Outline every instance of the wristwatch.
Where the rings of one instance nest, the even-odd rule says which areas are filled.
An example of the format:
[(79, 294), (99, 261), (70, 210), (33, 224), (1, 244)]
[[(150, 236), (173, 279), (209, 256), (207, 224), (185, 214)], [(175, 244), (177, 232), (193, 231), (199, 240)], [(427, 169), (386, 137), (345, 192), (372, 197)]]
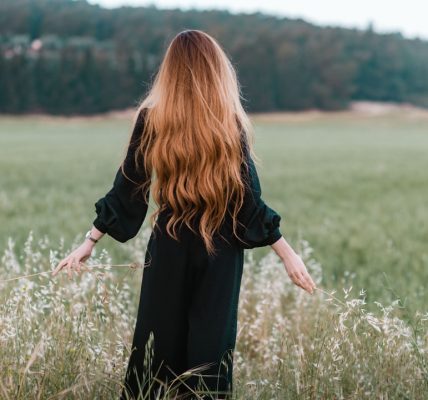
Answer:
[(93, 238), (91, 235), (91, 230), (90, 230), (86, 233), (85, 238), (90, 240), (96, 244), (98, 241), (98, 240)]

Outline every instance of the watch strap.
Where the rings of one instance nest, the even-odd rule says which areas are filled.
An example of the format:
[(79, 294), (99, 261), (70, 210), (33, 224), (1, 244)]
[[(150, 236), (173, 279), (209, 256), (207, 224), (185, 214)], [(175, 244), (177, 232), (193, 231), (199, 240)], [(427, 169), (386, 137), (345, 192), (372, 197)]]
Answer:
[(91, 236), (91, 232), (90, 230), (86, 233), (85, 237), (90, 240), (94, 243), (96, 244), (99, 241)]

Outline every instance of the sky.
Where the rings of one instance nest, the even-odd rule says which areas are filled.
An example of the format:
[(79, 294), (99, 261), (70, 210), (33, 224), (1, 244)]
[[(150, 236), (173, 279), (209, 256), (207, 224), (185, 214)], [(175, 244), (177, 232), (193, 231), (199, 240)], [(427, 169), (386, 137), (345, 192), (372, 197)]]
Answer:
[(376, 32), (400, 32), (405, 36), (411, 38), (418, 37), (428, 40), (428, 25), (426, 16), (428, 15), (428, 0), (355, 0), (351, 1), (341, 0), (228, 0), (151, 0), (147, 1), (141, 0), (87, 0), (92, 4), (98, 4), (104, 7), (113, 8), (123, 5), (140, 6), (154, 5), (159, 8), (180, 8), (184, 10), (192, 8), (201, 9), (226, 9), (233, 13), (261, 11), (270, 14), (295, 18), (301, 18), (309, 22), (321, 25), (331, 25), (365, 29), (371, 22)]

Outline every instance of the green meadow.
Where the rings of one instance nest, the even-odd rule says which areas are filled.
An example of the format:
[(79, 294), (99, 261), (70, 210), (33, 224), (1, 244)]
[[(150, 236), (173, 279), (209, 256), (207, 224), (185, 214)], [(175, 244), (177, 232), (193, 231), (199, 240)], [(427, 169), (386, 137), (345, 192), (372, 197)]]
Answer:
[[(362, 116), (343, 113), (323, 114), (310, 118), (254, 119), (256, 134), (256, 152), (260, 156), (259, 173), (265, 202), (282, 214), (281, 226), (284, 236), (295, 246), (299, 239), (308, 240), (327, 274), (323, 287), (330, 288), (355, 273), (354, 285), (366, 289), (369, 300), (386, 300), (400, 298), (412, 310), (421, 309), (428, 301), (428, 295), (424, 287), (428, 279), (428, 205), (428, 118), (412, 117), (403, 112), (379, 116)], [(78, 119), (28, 117), (16, 118), (3, 116), (0, 120), (0, 169), (1, 173), (0, 196), (0, 249), (5, 249), (9, 237), (14, 240), (18, 249), (32, 230), (36, 239), (46, 235), (54, 242), (64, 237), (66, 244), (88, 230), (95, 216), (94, 202), (109, 190), (116, 170), (124, 153), (131, 129), (132, 119), (114, 117)], [(106, 237), (103, 244), (114, 256), (114, 261), (122, 262), (126, 255), (122, 245)], [(264, 248), (255, 252), (263, 255), (269, 250)], [(144, 226), (149, 226), (147, 216)]]
[[(265, 202), (281, 214), (281, 230), (286, 238), (301, 254), (319, 290), (311, 296), (291, 283), (276, 255), (267, 247), (247, 251), (240, 297), (237, 342), (234, 358), (234, 399), (425, 399), (428, 388), (428, 323), (426, 283), (428, 279), (428, 117), (423, 113), (397, 111), (378, 115), (351, 113), (306, 113), (291, 115), (252, 116), (256, 133), (255, 150), (261, 161), (258, 170)], [(54, 279), (48, 275), (55, 264), (80, 242), (95, 217), (94, 203), (110, 189), (116, 171), (125, 152), (132, 127), (132, 117), (106, 116), (92, 118), (0, 117), (0, 399), (117, 399), (129, 357), (141, 283), (141, 269), (131, 270), (125, 264), (142, 262), (150, 231), (148, 215), (155, 209), (152, 200), (147, 218), (139, 234), (124, 245), (107, 236), (97, 245), (87, 272), (70, 280), (62, 272)], [(175, 387), (171, 384), (159, 399), (171, 399)], [(4, 281), (21, 275), (34, 275), (11, 281)], [(125, 263), (124, 269), (108, 266)]]

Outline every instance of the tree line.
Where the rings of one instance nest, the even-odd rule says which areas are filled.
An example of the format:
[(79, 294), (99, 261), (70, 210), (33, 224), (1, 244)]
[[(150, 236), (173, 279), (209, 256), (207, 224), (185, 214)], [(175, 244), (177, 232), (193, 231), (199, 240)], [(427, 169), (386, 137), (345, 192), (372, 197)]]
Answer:
[(201, 29), (214, 36), (220, 43), (236, 68), (242, 89), (244, 106), (248, 112), (263, 111), (300, 110), (315, 108), (330, 110), (346, 108), (352, 100), (407, 102), (428, 108), (428, 42), (418, 39), (407, 39), (399, 33), (379, 34), (369, 26), (364, 30), (333, 27), (320, 27), (298, 19), (280, 18), (258, 12), (250, 14), (235, 14), (219, 10), (200, 11), (196, 10), (183, 11), (179, 9), (162, 10), (153, 6), (106, 9), (82, 0), (3, 0), (0, 4), (0, 112), (14, 113), (41, 112), (56, 114), (90, 114), (134, 106), (144, 94), (152, 80), (169, 42), (182, 29)]

